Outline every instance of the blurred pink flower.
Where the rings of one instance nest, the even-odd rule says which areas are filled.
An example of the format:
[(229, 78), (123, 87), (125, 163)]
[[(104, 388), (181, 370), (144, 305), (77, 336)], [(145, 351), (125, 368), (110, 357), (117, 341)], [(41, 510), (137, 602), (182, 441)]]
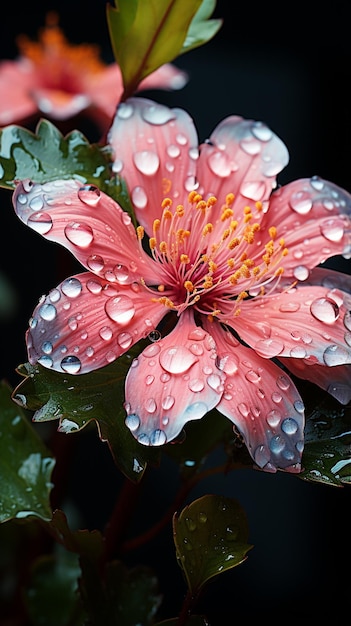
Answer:
[(338, 253), (350, 258), (350, 194), (330, 182), (314, 177), (276, 187), (276, 176), (289, 161), (286, 146), (265, 124), (233, 116), (224, 119), (200, 148), (192, 119), (182, 109), (170, 109), (138, 96), (120, 104), (108, 138), (115, 155), (113, 168), (126, 180), (139, 227), (134, 228), (131, 217), (112, 199), (92, 186), (83, 186), (78, 180), (58, 180), (43, 184), (20, 181), (12, 197), (17, 214), (23, 222), (48, 239), (64, 245), (88, 271), (67, 279), (38, 302), (27, 333), (28, 360), (64, 373), (78, 374), (101, 368), (116, 359), (142, 338), (149, 337), (149, 344), (132, 363), (125, 382), (126, 424), (140, 443), (158, 446), (176, 439), (188, 421), (198, 419), (215, 407), (230, 419), (240, 433), (256, 465), (268, 471), (300, 472), (304, 438), (304, 404), (287, 370), (326, 389), (344, 405), (350, 400), (351, 324), (350, 276), (316, 266)]
[[(0, 126), (20, 122), (41, 114), (51, 119), (61, 121), (66, 120), (84, 111), (88, 114), (104, 132), (111, 124), (119, 101), (123, 92), (123, 86), (120, 68), (116, 63), (106, 64), (100, 59), (98, 46), (91, 44), (72, 45), (68, 42), (57, 24), (57, 17), (55, 13), (49, 13), (46, 24), (39, 34), (39, 39), (36, 43), (23, 35), (17, 39), (20, 53), (18, 60), (4, 60), (0, 62)], [(180, 89), (187, 83), (187, 74), (171, 64), (165, 64), (139, 84), (139, 90), (148, 89)]]

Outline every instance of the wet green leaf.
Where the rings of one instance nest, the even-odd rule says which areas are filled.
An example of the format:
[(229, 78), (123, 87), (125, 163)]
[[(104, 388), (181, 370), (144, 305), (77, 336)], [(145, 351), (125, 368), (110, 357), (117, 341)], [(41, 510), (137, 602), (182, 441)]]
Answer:
[(298, 476), (307, 481), (327, 484), (339, 487), (345, 484), (351, 484), (351, 405), (343, 406), (328, 394), (320, 392), (321, 399), (317, 405), (312, 408), (307, 408), (307, 414), (305, 430), (305, 446), (302, 461), (304, 471)]
[(63, 178), (77, 178), (84, 183), (95, 184), (105, 192), (109, 188), (111, 175), (108, 152), (95, 144), (90, 144), (81, 132), (74, 130), (64, 137), (60, 131), (50, 122), (46, 120), (40, 120), (34, 133), (20, 126), (10, 125), (0, 129), (0, 186), (10, 189), (15, 187), (14, 181), (29, 178), (35, 182), (42, 183), (51, 180)]
[(19, 370), (25, 377), (24, 381), (17, 387), (13, 394), (15, 401), (34, 412), (33, 421), (59, 420), (58, 430), (63, 433), (76, 433), (93, 420), (97, 423), (100, 439), (108, 443), (116, 465), (132, 482), (138, 482), (141, 478), (148, 462), (158, 465), (160, 452), (158, 449), (144, 446), (138, 443), (125, 425), (124, 392), (125, 376), (136, 353), (140, 348), (136, 346), (130, 353), (123, 355), (111, 365), (93, 372), (76, 376), (58, 373), (38, 365), (34, 367), (28, 364), (23, 365)]
[(171, 62), (180, 54), (205, 43), (214, 36), (221, 26), (221, 20), (208, 20), (214, 9), (216, 3), (211, 0), (115, 0), (115, 7), (107, 4), (107, 18), (111, 42), (115, 58), (121, 69), (124, 86), (124, 98), (133, 94), (142, 80), (165, 63)]
[(25, 591), (25, 601), (32, 626), (47, 626), (48, 624), (58, 626), (66, 626), (70, 624), (81, 626), (86, 623), (86, 616), (83, 611), (78, 594), (78, 580), (81, 574), (78, 555), (66, 551), (61, 546), (57, 546), (54, 554), (42, 556), (34, 563), (31, 573), (29, 584)]
[(37, 434), (28, 420), (24, 411), (11, 400), (11, 388), (4, 382), (0, 382), (0, 523), (13, 518), (20, 519), (33, 516), (46, 520), (51, 518), (49, 496), (52, 486), (51, 475), (55, 462), (46, 447)]
[(215, 495), (206, 495), (196, 500), (184, 508), (179, 515), (175, 514), (173, 518), (173, 532), (177, 559), (185, 575), (189, 589), (193, 595), (197, 595), (204, 584), (211, 578), (238, 565), (247, 559), (246, 553), (253, 547), (248, 542), (248, 527), (245, 513), (239, 504), (233, 499)]

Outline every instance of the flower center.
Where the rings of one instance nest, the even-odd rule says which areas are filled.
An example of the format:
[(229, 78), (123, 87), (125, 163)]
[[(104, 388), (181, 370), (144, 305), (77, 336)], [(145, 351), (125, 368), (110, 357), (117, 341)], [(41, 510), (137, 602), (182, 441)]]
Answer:
[[(162, 204), (162, 218), (154, 221), (153, 234), (148, 241), (152, 256), (161, 266), (162, 283), (156, 289), (163, 294), (156, 299), (162, 304), (181, 313), (187, 306), (194, 306), (199, 312), (211, 316), (222, 313), (221, 306), (225, 303), (226, 312), (230, 303), (235, 315), (240, 313), (239, 303), (245, 298), (266, 294), (266, 286), (272, 283), (276, 284), (283, 272), (283, 267), (279, 264), (288, 251), (282, 238), (277, 239), (277, 228), (273, 226), (262, 232), (260, 225), (254, 218), (254, 213), (257, 217), (262, 210), (262, 203), (256, 202), (254, 208), (244, 206), (241, 214), (235, 219), (233, 208), (234, 194), (228, 194), (220, 208), (217, 198), (210, 196), (206, 201), (198, 192), (193, 191), (188, 195), (188, 206), (179, 205), (174, 208), (171, 198), (165, 198)], [(139, 240), (143, 237), (144, 232), (141, 226), (137, 228)]]

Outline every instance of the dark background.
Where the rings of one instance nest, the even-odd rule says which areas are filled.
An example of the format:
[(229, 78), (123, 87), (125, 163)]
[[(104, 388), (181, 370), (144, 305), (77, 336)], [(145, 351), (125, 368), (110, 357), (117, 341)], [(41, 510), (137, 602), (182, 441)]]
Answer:
[[(185, 108), (194, 118), (201, 140), (206, 139), (216, 124), (229, 114), (236, 114), (266, 122), (283, 140), (289, 149), (290, 163), (278, 178), (280, 183), (317, 174), (351, 191), (350, 164), (351, 127), (349, 90), (351, 69), (349, 3), (333, 1), (324, 11), (319, 4), (300, 2), (280, 4), (217, 1), (215, 16), (224, 18), (224, 26), (210, 43), (177, 59), (176, 64), (188, 71), (191, 80), (184, 89), (174, 93), (155, 92), (150, 95), (162, 103)], [(207, 612), (212, 625), (234, 623), (245, 616), (285, 623), (315, 621), (320, 618), (333, 616), (336, 624), (348, 610), (350, 587), (350, 487), (336, 488), (307, 483), (293, 476), (241, 470), (208, 481), (191, 494), (191, 499), (210, 492), (236, 497), (246, 510), (250, 529), (250, 541), (254, 546), (243, 565), (219, 577), (209, 587), (200, 607)], [(0, 376), (14, 385), (20, 382), (14, 368), (26, 359), (24, 335), (30, 315), (39, 297), (72, 272), (73, 262), (53, 245), (41, 240), (19, 223), (11, 208), (11, 193), (0, 189), (1, 221), (0, 272), (13, 298), (13, 307), (0, 318)], [(60, 23), (70, 41), (99, 43), (105, 61), (112, 60), (103, 0), (46, 2), (31, 3), (21, 0), (8, 6), (0, 40), (0, 58), (14, 58), (17, 53), (15, 38), (18, 33), (26, 33), (34, 39), (49, 9), (59, 10)], [(69, 505), (78, 510), (83, 524), (90, 528), (103, 528), (122, 480), (106, 446), (94, 434), (82, 433), (76, 441), (71, 476), (67, 489)], [(162, 538), (139, 556), (156, 569), (161, 581), (169, 611), (164, 618), (177, 613), (185, 588), (172, 549), (171, 529), (167, 528)], [(163, 471), (153, 472), (147, 477), (141, 503), (143, 527), (155, 521), (173, 497), (177, 471), (167, 464)], [(98, 140), (97, 131), (89, 122), (79, 120), (79, 126), (92, 142)], [(329, 265), (350, 273), (350, 261), (336, 261)]]

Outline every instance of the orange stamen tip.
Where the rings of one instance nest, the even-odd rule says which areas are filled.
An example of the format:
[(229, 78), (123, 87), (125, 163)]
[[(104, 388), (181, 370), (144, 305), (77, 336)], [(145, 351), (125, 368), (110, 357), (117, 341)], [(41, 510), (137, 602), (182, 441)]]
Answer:
[(172, 206), (172, 201), (169, 197), (165, 197), (167, 198), (164, 198), (161, 204), (161, 205), (163, 209), (168, 208)]
[(137, 231), (137, 235), (139, 240), (143, 239), (144, 235), (144, 230), (143, 226), (138, 225), (136, 231)]

